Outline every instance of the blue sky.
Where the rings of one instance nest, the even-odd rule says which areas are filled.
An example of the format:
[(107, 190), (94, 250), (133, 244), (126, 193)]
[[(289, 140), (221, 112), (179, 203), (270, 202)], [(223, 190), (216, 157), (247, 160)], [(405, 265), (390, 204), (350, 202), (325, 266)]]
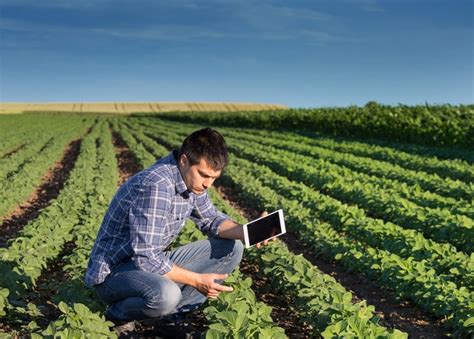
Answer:
[(114, 0), (0, 0), (1, 57), (0, 62), (0, 102), (125, 101), (220, 101), (282, 103), (294, 107), (308, 107), (362, 105), (371, 100), (387, 104), (452, 103), (474, 103), (473, 84), (473, 1), (455, 0), (342, 0), (306, 1), (142, 0), (128, 1)]

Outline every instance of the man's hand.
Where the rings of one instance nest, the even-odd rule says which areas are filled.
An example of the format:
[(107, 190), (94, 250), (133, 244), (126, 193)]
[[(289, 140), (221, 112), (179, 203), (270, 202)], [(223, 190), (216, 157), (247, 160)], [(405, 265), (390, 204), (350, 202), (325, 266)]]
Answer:
[(216, 299), (221, 292), (229, 292), (234, 291), (232, 287), (219, 284), (214, 280), (223, 280), (227, 278), (228, 274), (205, 273), (200, 275), (195, 284), (195, 288), (202, 294), (206, 296), (211, 299)]
[[(258, 250), (261, 246), (265, 246), (268, 245), (269, 241), (269, 240), (265, 240), (265, 241), (258, 243), (255, 245)], [(268, 212), (264, 211), (260, 216), (260, 217), (264, 217), (264, 216), (268, 215)], [(270, 241), (275, 239), (277, 238), (274, 238), (270, 240)]]
[(232, 287), (219, 284), (214, 280), (225, 280), (228, 276), (228, 274), (206, 273), (201, 274), (187, 270), (176, 265), (173, 265), (171, 271), (165, 274), (166, 277), (174, 281), (174, 282), (186, 284), (194, 287), (201, 293), (211, 299), (216, 299), (221, 292), (227, 292), (234, 291)]

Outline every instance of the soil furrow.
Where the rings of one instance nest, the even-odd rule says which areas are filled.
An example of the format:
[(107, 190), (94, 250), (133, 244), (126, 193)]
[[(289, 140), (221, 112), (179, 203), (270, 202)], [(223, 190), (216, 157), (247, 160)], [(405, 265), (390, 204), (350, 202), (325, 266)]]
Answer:
[(121, 136), (118, 132), (112, 130), (112, 141), (116, 151), (116, 157), (118, 161), (119, 171), (119, 179), (118, 186), (120, 186), (131, 176), (140, 171), (140, 167), (134, 155), (129, 149), (127, 145)]

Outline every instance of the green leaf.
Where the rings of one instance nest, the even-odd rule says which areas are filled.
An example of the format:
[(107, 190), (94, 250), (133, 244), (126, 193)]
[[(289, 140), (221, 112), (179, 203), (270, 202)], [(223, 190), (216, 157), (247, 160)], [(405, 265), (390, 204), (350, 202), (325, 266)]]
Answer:
[(222, 332), (214, 329), (209, 329), (206, 333), (205, 339), (222, 339), (223, 337)]
[(61, 301), (58, 306), (59, 309), (62, 313), (67, 314), (69, 308), (68, 308), (67, 304)]

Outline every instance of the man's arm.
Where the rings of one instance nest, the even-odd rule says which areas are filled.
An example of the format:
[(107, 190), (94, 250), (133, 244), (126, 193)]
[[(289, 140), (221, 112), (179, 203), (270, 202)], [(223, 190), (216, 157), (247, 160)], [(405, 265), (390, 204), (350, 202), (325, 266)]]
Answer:
[(169, 235), (166, 226), (168, 221), (167, 216), (171, 208), (172, 193), (166, 182), (161, 182), (156, 185), (149, 185), (136, 188), (137, 194), (134, 202), (129, 209), (130, 245), (134, 254), (132, 258), (135, 264), (140, 270), (153, 273), (164, 274), (171, 270), (172, 264), (171, 260), (165, 256), (163, 252), (166, 239)]
[[(236, 239), (244, 241), (243, 225), (239, 224), (234, 221), (230, 219), (225, 219), (218, 227), (218, 233), (219, 237), (229, 239)], [(266, 246), (269, 241), (265, 240), (264, 242), (256, 244), (257, 249), (262, 245)], [(265, 211), (259, 216), (262, 217), (269, 214)]]
[(226, 219), (219, 225), (218, 229), (218, 233), (219, 237), (227, 239), (237, 239), (243, 241), (244, 239), (243, 226), (240, 224), (230, 219)]
[(224, 222), (231, 218), (223, 213), (218, 211), (213, 204), (209, 198), (207, 191), (201, 195), (196, 196), (195, 205), (193, 210), (189, 218), (194, 222), (201, 232), (208, 235), (214, 236), (214, 237), (218, 235), (218, 227)]

